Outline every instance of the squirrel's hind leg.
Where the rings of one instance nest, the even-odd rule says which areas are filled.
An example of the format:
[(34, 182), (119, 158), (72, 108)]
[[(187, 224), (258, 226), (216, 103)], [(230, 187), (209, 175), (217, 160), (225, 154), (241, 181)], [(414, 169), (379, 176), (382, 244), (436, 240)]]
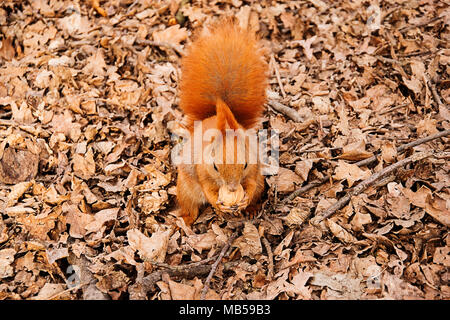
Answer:
[(204, 203), (203, 199), (201, 187), (195, 182), (191, 178), (188, 173), (181, 169), (178, 170), (177, 187), (177, 198), (180, 209), (180, 215), (184, 220), (186, 225), (190, 226), (194, 223), (198, 216), (200, 206)]

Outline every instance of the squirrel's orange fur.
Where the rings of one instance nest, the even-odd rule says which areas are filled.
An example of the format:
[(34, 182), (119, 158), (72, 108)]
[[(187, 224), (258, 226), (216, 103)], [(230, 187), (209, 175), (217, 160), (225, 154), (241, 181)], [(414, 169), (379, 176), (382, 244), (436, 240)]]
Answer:
[[(208, 33), (204, 33), (195, 40), (182, 60), (180, 90), (180, 106), (188, 120), (187, 127), (192, 134), (194, 127), (194, 121), (201, 120), (203, 132), (209, 129), (217, 129), (223, 133), (227, 129), (252, 129), (259, 123), (266, 98), (265, 93), (267, 85), (267, 65), (264, 59), (261, 47), (255, 35), (251, 32), (240, 28), (229, 18), (218, 23), (210, 29)], [(251, 209), (258, 201), (264, 187), (264, 182), (259, 163), (247, 163), (250, 151), (248, 142), (245, 142), (245, 163), (236, 163), (237, 151), (236, 147), (232, 152), (233, 163), (213, 164), (204, 163), (196, 164), (182, 164), (178, 166), (177, 197), (183, 219), (189, 226), (196, 220), (201, 205), (209, 203), (219, 212), (235, 212), (218, 201), (219, 189), (224, 186), (229, 190), (234, 191), (240, 185), (244, 188), (245, 198), (237, 205), (239, 211), (244, 210), (251, 214)], [(227, 138), (215, 144), (215, 148), (222, 148), (224, 160), (226, 156), (226, 145), (232, 141)], [(203, 142), (201, 154), (209, 144)]]
[(245, 128), (249, 128), (255, 125), (261, 116), (266, 97), (265, 92), (267, 84), (267, 65), (263, 59), (260, 45), (256, 37), (252, 32), (242, 29), (231, 20), (223, 20), (212, 27), (209, 34), (204, 34), (197, 38), (189, 49), (187, 54), (182, 61), (181, 71), (182, 75), (180, 86), (180, 107), (190, 120), (201, 120), (215, 115), (217, 98), (221, 98), (229, 107), (240, 124)]

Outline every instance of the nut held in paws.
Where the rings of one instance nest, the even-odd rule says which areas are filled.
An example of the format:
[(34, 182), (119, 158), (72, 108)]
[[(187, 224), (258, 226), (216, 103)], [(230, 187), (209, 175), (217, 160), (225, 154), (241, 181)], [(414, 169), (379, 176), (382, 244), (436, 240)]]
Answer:
[(242, 201), (245, 195), (242, 185), (239, 185), (236, 191), (230, 191), (227, 186), (222, 186), (219, 190), (218, 200), (222, 202), (224, 206), (232, 206), (239, 203), (241, 201)]

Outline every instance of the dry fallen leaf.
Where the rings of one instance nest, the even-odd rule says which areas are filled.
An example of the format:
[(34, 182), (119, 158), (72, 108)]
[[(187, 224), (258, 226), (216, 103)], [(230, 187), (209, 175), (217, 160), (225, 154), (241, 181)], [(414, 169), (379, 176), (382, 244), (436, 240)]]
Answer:
[(208, 230), (208, 232), (201, 234), (193, 234), (187, 237), (186, 241), (191, 247), (197, 251), (197, 252), (202, 253), (202, 251), (211, 249), (213, 247), (217, 244), (217, 236), (214, 232), (213, 230)]
[(89, 149), (85, 156), (84, 156), (80, 154), (75, 154), (73, 157), (73, 170), (75, 174), (84, 179), (88, 179), (89, 178), (95, 174), (96, 165), (93, 157), (93, 153), (92, 149)]
[(304, 210), (299, 208), (292, 208), (287, 216), (283, 218), (288, 225), (292, 227), (293, 226), (301, 226), (310, 215), (312, 213), (308, 210)]
[(170, 233), (170, 230), (164, 231), (160, 230), (152, 234), (150, 238), (144, 235), (143, 233), (136, 229), (132, 229), (127, 232), (127, 236), (129, 244), (139, 255), (143, 260), (147, 260), (159, 262), (164, 262), (167, 250)]
[(6, 205), (8, 207), (14, 205), (23, 194), (32, 186), (34, 182), (32, 181), (26, 181), (28, 182), (23, 182), (16, 184), (12, 187), (10, 192), (8, 195), (8, 197)]
[(262, 247), (259, 234), (257, 229), (251, 222), (246, 222), (244, 225), (243, 235), (239, 238), (235, 240), (233, 245), (239, 247), (242, 256), (255, 257), (262, 253)]
[(394, 162), (397, 156), (397, 150), (394, 143), (390, 141), (386, 141), (381, 147), (381, 156), (384, 161), (388, 163), (390, 163)]
[(280, 167), (277, 175), (269, 177), (268, 180), (269, 185), (276, 186), (278, 192), (283, 193), (291, 192), (295, 190), (296, 186), (302, 184), (302, 179), (292, 171), (286, 168)]
[(6, 278), (12, 276), (14, 271), (13, 266), (11, 266), (14, 260), (14, 256), (16, 252), (13, 248), (8, 248), (0, 250), (0, 279)]
[(334, 179), (339, 180), (346, 179), (348, 183), (349, 187), (352, 187), (355, 182), (357, 181), (366, 179), (370, 177), (371, 173), (369, 169), (364, 170), (359, 167), (355, 164), (349, 164), (344, 161), (339, 160), (338, 164), (335, 170)]
[[(450, 300), (447, 271), (449, 265), (448, 208), (449, 165), (446, 158), (432, 157), (406, 165), (352, 198), (350, 203), (318, 227), (309, 224), (310, 214), (320, 215), (360, 181), (416, 151), (442, 152), (447, 148), (448, 136), (424, 143), (400, 155), (396, 148), (447, 128), (450, 101), (449, 76), (445, 8), (432, 1), (416, 1), (405, 6), (406, 1), (383, 1), (380, 15), (378, 6), (359, 1), (344, 1), (331, 5), (329, 1), (264, 2), (222, 1), (31, 1), (3, 1), (0, 7), (0, 43), (0, 285), (0, 300), (39, 299), (199, 299), (205, 282), (204, 266), (188, 265), (216, 256), (234, 231), (240, 235), (216, 267), (206, 298), (243, 300), (256, 299), (417, 299)], [(248, 221), (239, 218), (223, 220), (208, 205), (190, 228), (176, 215), (176, 169), (171, 160), (172, 134), (185, 124), (179, 105), (180, 55), (202, 29), (228, 15), (235, 16), (239, 25), (261, 36), (265, 61), (272, 61), (267, 90), (268, 107), (262, 114), (260, 127), (279, 132), (279, 172), (264, 167), (266, 187), (260, 202), (259, 218)], [(311, 183), (314, 187), (290, 201), (282, 201), (293, 191)], [(377, 153), (377, 161), (358, 168), (354, 163)], [(291, 109), (292, 113), (270, 107), (276, 101)], [(178, 268), (189, 270), (189, 275), (171, 275)], [(166, 262), (171, 269), (151, 263), (148, 259)]]
[(341, 159), (353, 161), (357, 161), (365, 159), (370, 157), (374, 154), (365, 150), (366, 146), (365, 147), (365, 143), (363, 140), (359, 140), (359, 141), (346, 145), (343, 147), (342, 154), (337, 157)]
[(181, 42), (187, 39), (188, 35), (186, 28), (181, 28), (179, 24), (172, 26), (163, 30), (153, 32), (153, 39), (158, 42), (164, 42), (169, 43), (175, 45), (180, 45)]
[(14, 48), (12, 44), (12, 39), (9, 37), (5, 38), (1, 41), (0, 55), (0, 58), (3, 59), (8, 60), (8, 61), (13, 59), (16, 53)]
[(173, 300), (193, 300), (195, 296), (196, 290), (195, 288), (189, 285), (184, 284), (169, 280), (169, 286), (170, 294)]
[(307, 181), (309, 172), (311, 169), (313, 165), (313, 161), (309, 160), (303, 160), (297, 162), (295, 168), (295, 173), (303, 179), (303, 181)]
[(94, 214), (94, 220), (86, 225), (84, 227), (87, 233), (100, 231), (100, 229), (106, 222), (111, 221), (115, 221), (117, 218), (118, 213), (120, 209), (118, 208), (108, 208), (110, 209), (105, 209), (98, 212)]
[(355, 243), (357, 240), (354, 236), (335, 222), (327, 218), (326, 223), (332, 234), (345, 243)]
[(444, 225), (448, 227), (450, 226), (450, 210), (448, 206), (448, 201), (444, 200), (437, 196), (433, 198), (429, 197), (427, 199), (427, 203), (426, 201), (425, 209), (426, 213), (430, 215), (435, 219)]
[(38, 169), (38, 165), (39, 157), (34, 153), (26, 149), (21, 149), (10, 146), (3, 150), (3, 155), (0, 161), (0, 182), (7, 184), (16, 184), (23, 181), (27, 181), (32, 179), (36, 176)]
[[(53, 283), (45, 283), (41, 290), (40, 290), (38, 295), (32, 298), (32, 300), (47, 300), (53, 297), (58, 295), (59, 293), (63, 293), (65, 289), (65, 285), (61, 284)], [(57, 297), (60, 299), (63, 297), (59, 296)]]

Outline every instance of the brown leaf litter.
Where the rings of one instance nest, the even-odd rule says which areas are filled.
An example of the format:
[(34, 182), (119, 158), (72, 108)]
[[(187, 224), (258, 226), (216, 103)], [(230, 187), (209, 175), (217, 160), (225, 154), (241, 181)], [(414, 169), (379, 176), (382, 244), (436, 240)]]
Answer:
[[(449, 299), (450, 191), (448, 136), (401, 149), (405, 144), (449, 129), (450, 88), (449, 83), (449, 7), (441, 1), (387, 1), (379, 3), (379, 20), (373, 7), (362, 1), (228, 1), (222, 2), (188, 1), (127, 1), (5, 0), (0, 5), (0, 299), (201, 299), (203, 290), (207, 299)], [(280, 169), (278, 175), (266, 177), (266, 189), (259, 212), (253, 220), (225, 219), (206, 207), (191, 230), (178, 218), (175, 197), (176, 172), (169, 156), (175, 141), (170, 140), (183, 120), (178, 104), (179, 60), (197, 30), (224, 15), (234, 15), (240, 25), (259, 32), (271, 65), (269, 99), (262, 125), (280, 131)], [(314, 225), (312, 219), (332, 206), (361, 183), (391, 165), (421, 153), (432, 155), (400, 167), (351, 197), (345, 205), (323, 221)], [(212, 269), (224, 247), (223, 257)]]

